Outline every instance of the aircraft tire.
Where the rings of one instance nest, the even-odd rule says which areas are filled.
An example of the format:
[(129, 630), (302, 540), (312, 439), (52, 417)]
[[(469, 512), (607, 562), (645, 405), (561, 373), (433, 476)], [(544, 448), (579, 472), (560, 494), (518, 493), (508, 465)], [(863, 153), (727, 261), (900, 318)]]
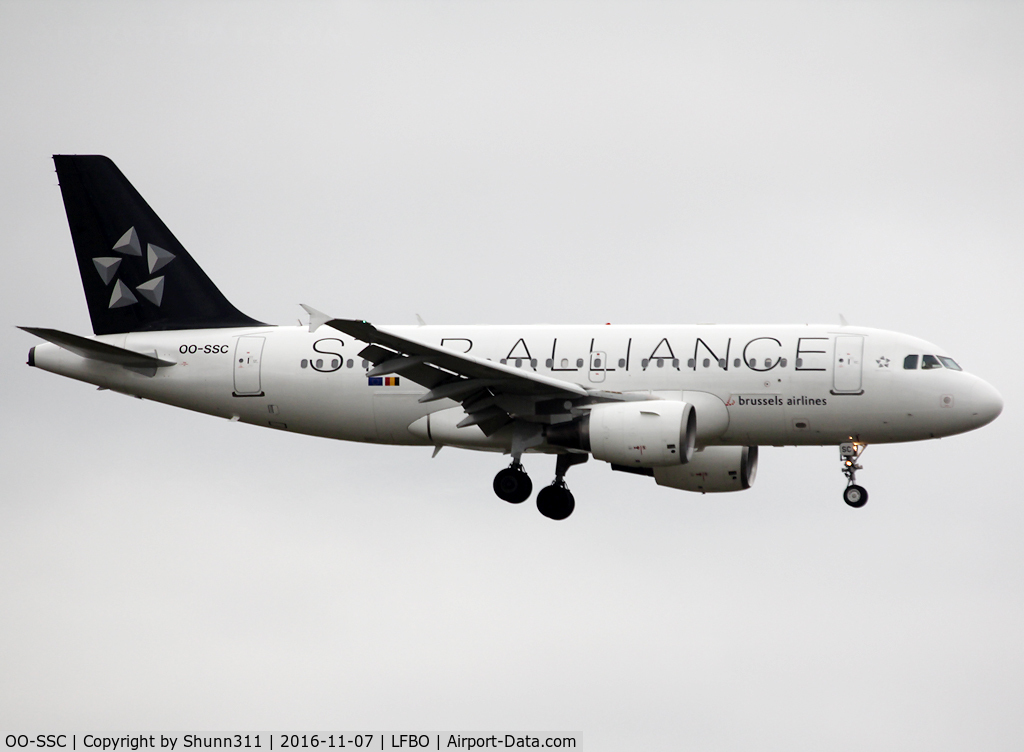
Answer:
[(529, 477), (524, 471), (510, 467), (499, 471), (494, 478), (493, 487), (495, 494), (501, 499), (510, 503), (517, 504), (524, 502), (532, 494), (532, 482)]
[(547, 518), (555, 520), (563, 520), (571, 515), (575, 507), (575, 502), (572, 494), (565, 486), (550, 485), (539, 492), (536, 500), (538, 511)]
[(854, 508), (859, 508), (864, 506), (868, 500), (868, 492), (862, 487), (858, 485), (848, 485), (843, 493), (843, 498), (846, 504)]

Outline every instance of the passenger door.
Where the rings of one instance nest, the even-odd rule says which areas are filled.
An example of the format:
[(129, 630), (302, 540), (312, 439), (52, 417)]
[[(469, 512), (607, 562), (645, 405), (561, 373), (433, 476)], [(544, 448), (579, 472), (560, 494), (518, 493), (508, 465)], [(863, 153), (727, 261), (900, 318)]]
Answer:
[(862, 365), (864, 340), (863, 336), (840, 335), (835, 338), (834, 369), (834, 392), (845, 394), (858, 394), (862, 392)]
[(240, 336), (237, 340), (234, 361), (234, 396), (262, 396), (261, 384), (260, 365), (265, 338), (260, 336)]

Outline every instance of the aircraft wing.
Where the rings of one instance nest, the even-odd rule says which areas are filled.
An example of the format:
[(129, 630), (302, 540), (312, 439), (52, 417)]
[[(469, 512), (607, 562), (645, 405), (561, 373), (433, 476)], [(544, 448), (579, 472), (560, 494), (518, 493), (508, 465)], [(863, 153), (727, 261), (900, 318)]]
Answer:
[(375, 365), (367, 375), (399, 374), (429, 389), (419, 400), (425, 402), (448, 398), (462, 403), (468, 414), (459, 426), (479, 425), (488, 436), (508, 423), (521, 411), (515, 405), (525, 408), (523, 412), (536, 414), (538, 401), (555, 400), (561, 402), (585, 399), (589, 402), (628, 399), (632, 397), (587, 389), (577, 384), (538, 373), (533, 370), (513, 367), (409, 339), (378, 329), (368, 322), (343, 319), (329, 319), (322, 323), (368, 344), (359, 354)]

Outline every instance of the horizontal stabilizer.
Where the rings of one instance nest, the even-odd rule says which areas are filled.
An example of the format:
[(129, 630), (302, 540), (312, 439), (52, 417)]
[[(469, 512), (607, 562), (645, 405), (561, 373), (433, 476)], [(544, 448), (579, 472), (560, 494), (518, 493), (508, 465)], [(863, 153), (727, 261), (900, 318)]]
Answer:
[(84, 358), (96, 360), (132, 368), (158, 368), (176, 365), (175, 361), (169, 361), (115, 346), (102, 342), (53, 329), (28, 327), (18, 327), (22, 330), (48, 341)]

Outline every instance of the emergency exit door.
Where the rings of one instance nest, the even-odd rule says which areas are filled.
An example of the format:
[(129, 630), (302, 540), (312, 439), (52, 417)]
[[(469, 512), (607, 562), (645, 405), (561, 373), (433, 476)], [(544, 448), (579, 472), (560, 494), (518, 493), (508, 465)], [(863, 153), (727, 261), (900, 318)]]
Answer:
[(242, 336), (237, 339), (234, 361), (234, 396), (257, 396), (262, 395), (261, 384), (261, 359), (265, 338), (260, 336)]

